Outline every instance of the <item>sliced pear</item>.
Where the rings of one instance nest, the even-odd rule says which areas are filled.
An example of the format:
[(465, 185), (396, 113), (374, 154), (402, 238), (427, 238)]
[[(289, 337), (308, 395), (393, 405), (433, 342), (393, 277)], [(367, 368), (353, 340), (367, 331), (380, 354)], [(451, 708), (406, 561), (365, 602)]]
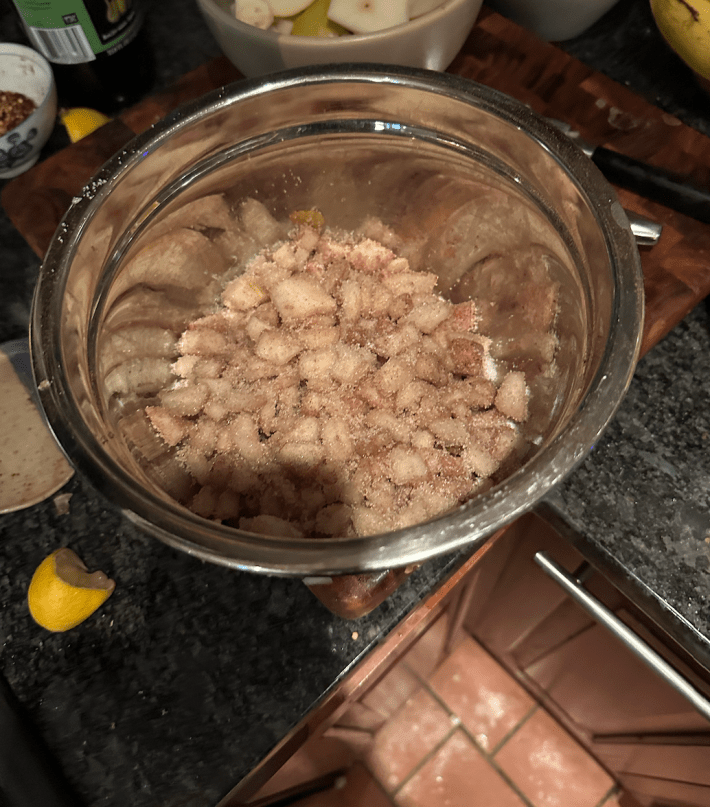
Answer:
[(300, 13), (310, 5), (311, 5), (313, 0), (267, 0), (275, 17), (290, 17)]
[(291, 35), (292, 33), (294, 23), (292, 19), (284, 18), (276, 18), (271, 30), (273, 30), (280, 34), (285, 35)]
[(328, 19), (328, 13), (331, 0), (316, 0), (295, 18), (291, 33), (295, 35), (321, 37), (338, 36), (349, 33), (347, 29)]
[(268, 29), (274, 23), (274, 15), (267, 0), (235, 0), (234, 7), (235, 16), (237, 20), (264, 30)]
[(408, 22), (408, 0), (331, 0), (328, 16), (330, 20), (341, 25), (354, 33), (370, 33)]

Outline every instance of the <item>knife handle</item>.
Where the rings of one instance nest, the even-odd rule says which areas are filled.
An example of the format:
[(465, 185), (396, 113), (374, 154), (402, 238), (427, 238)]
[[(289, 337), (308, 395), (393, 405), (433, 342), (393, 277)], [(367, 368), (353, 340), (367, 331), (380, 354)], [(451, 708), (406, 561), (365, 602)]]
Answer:
[(594, 162), (608, 180), (612, 183), (632, 191), (638, 195), (651, 200), (704, 223), (710, 223), (710, 190), (696, 187), (665, 171), (604, 147), (596, 147), (591, 155)]
[(79, 801), (71, 791), (56, 762), (30, 723), (21, 706), (14, 696), (5, 680), (0, 676), (0, 805), (6, 807), (78, 807)]

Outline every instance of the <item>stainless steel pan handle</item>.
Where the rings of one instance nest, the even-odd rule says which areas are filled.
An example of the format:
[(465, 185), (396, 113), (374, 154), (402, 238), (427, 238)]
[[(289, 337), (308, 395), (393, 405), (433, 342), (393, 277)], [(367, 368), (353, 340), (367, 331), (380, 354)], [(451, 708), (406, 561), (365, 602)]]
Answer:
[(710, 721), (710, 701), (632, 630), (604, 605), (579, 584), (578, 580), (561, 567), (544, 552), (539, 552), (534, 555), (535, 561), (549, 577), (556, 581), (573, 600), (583, 608), (653, 670), (676, 691), (685, 697), (700, 714)]
[(663, 225), (657, 222), (648, 219), (628, 210), (625, 210), (629, 222), (630, 228), (635, 239), (637, 246), (654, 246), (659, 240), (663, 229)]

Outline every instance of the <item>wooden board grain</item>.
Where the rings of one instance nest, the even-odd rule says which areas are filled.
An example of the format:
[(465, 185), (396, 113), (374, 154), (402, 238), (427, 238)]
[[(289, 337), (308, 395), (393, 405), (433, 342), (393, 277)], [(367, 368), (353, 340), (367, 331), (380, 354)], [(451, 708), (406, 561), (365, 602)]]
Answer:
[[(623, 87), (499, 15), (484, 9), (478, 23), (448, 71), (507, 93), (530, 106), (535, 112), (571, 123), (585, 139), (692, 178), (694, 182), (710, 185), (710, 140)], [(39, 256), (43, 255), (56, 228), (71, 201), (98, 168), (125, 143), (181, 104), (241, 77), (225, 58), (218, 58), (183, 76), (173, 87), (141, 102), (84, 140), (57, 153), (6, 185), (1, 201), (12, 222)], [(622, 189), (617, 189), (622, 204), (630, 210), (665, 224), (661, 242), (652, 248), (642, 250), (646, 298), (646, 322), (643, 344), (644, 352), (655, 344), (701, 300), (710, 293), (710, 227)]]
[[(710, 186), (710, 140), (616, 82), (568, 55), (552, 44), (541, 42), (532, 34), (494, 13), (484, 14), (449, 70), (513, 96), (540, 114), (569, 123), (587, 140), (692, 179), (694, 183)], [(699, 222), (621, 188), (616, 188), (621, 202), (626, 208), (665, 225), (661, 240), (654, 248), (641, 250), (646, 300), (646, 319), (642, 350), (646, 352), (710, 292), (710, 225)]]
[(192, 100), (240, 78), (240, 73), (222, 56), (185, 75), (168, 89), (144, 100), (80, 141), (56, 153), (8, 183), (3, 190), (1, 202), (9, 218), (35, 252), (41, 257), (45, 253), (51, 238), (74, 196), (80, 195), (82, 189), (100, 167), (137, 134), (141, 133), (184, 102)]

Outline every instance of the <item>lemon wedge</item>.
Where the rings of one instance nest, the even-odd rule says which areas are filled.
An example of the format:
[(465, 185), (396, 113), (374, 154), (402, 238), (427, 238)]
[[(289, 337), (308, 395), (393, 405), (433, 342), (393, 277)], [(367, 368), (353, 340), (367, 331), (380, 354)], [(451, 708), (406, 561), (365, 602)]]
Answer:
[(300, 224), (307, 225), (321, 232), (325, 224), (325, 219), (323, 215), (319, 210), (313, 209), (309, 209), (307, 210), (298, 210), (291, 213), (289, 217), (294, 224)]
[(111, 119), (104, 114), (96, 110), (82, 107), (78, 107), (60, 111), (60, 118), (68, 133), (70, 139), (73, 144), (110, 121)]
[(35, 571), (28, 590), (28, 603), (31, 615), (38, 624), (50, 631), (59, 632), (69, 630), (84, 621), (102, 605), (114, 590), (116, 583), (99, 570), (90, 574), (81, 559), (70, 548), (60, 548), (45, 558)]
[(349, 33), (346, 29), (328, 19), (328, 12), (331, 0), (316, 0), (295, 17), (291, 35), (318, 37), (338, 36)]

